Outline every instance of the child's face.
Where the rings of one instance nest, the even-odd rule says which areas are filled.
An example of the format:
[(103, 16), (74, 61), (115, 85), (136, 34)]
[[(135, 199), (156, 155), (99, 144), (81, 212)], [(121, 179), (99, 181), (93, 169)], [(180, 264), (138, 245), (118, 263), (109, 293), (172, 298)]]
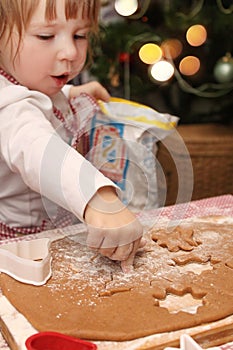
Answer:
[[(11, 38), (11, 42), (5, 44), (5, 49), (1, 56), (1, 65), (3, 69), (14, 77), (20, 84), (25, 86), (32, 90), (37, 90), (49, 96), (56, 94), (66, 83), (77, 75), (85, 64), (88, 44), (87, 36), (90, 27), (90, 23), (79, 15), (77, 19), (70, 19), (66, 20), (65, 13), (65, 0), (57, 0), (57, 17), (54, 21), (47, 22), (44, 17), (45, 9), (45, 1), (41, 0), (39, 6), (35, 11), (21, 41), (19, 50), (14, 61), (14, 56), (17, 51), (18, 37), (18, 33), (12, 33)], [(10, 49), (13, 42), (13, 50)]]

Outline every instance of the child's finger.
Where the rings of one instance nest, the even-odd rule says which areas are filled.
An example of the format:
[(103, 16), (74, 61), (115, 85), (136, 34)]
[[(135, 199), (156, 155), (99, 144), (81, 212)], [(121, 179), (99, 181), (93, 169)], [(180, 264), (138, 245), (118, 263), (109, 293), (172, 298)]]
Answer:
[[(132, 252), (134, 248), (134, 244), (133, 242), (127, 245), (117, 247), (111, 256), (108, 257), (112, 260), (116, 260), (121, 261), (125, 260), (129, 257)], [(102, 254), (104, 253), (102, 252), (101, 252)]]
[[(121, 268), (124, 273), (129, 273), (133, 271), (133, 264), (135, 255), (138, 249), (139, 248), (143, 246), (144, 246), (144, 241), (142, 244), (140, 238), (139, 240), (134, 241), (134, 245), (132, 250), (130, 254), (126, 260), (121, 261)], [(140, 245), (143, 244), (142, 246)]]

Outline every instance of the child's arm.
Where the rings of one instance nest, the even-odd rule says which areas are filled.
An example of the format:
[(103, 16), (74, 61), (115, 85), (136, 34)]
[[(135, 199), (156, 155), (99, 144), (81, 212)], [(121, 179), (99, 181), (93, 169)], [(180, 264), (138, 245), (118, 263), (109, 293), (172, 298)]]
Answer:
[(99, 189), (92, 199), (89, 202), (85, 211), (85, 221), (88, 226), (88, 232), (87, 243), (89, 247), (95, 249), (103, 255), (108, 257), (113, 260), (118, 260), (122, 262), (123, 270), (127, 271), (128, 267), (133, 264), (134, 257), (137, 251), (143, 244), (143, 242), (140, 243), (143, 232), (142, 226), (133, 213), (128, 210), (119, 199), (117, 196), (114, 188), (106, 186)]
[(108, 92), (99, 82), (95, 81), (91, 81), (91, 82), (84, 84), (76, 86), (75, 85), (71, 85), (69, 92), (69, 98), (72, 98), (77, 96), (81, 94), (82, 93), (86, 93), (90, 95), (96, 99), (96, 100), (100, 100), (99, 99), (105, 102), (108, 102), (110, 98), (110, 96)]

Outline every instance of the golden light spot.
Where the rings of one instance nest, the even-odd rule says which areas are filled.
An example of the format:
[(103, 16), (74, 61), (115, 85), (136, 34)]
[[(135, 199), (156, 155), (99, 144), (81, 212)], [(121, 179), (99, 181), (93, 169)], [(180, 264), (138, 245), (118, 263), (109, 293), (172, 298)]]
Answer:
[(187, 76), (193, 75), (198, 72), (198, 71), (200, 68), (200, 61), (197, 57), (193, 56), (186, 56), (180, 61), (179, 68), (180, 72), (184, 75), (189, 75)]
[(199, 46), (203, 44), (206, 41), (207, 37), (207, 32), (204, 26), (200, 25), (196, 24), (198, 25), (194, 25), (189, 28), (186, 33), (186, 38), (188, 42), (191, 46)]
[(140, 48), (139, 52), (139, 56), (142, 61), (147, 64), (152, 64), (158, 61), (159, 61), (162, 56), (162, 52), (161, 48), (157, 45), (152, 43), (147, 43), (149, 44), (145, 44)]
[(169, 59), (170, 58), (174, 59), (178, 57), (179, 56), (181, 52), (183, 47), (181, 42), (177, 39), (168, 39), (164, 41), (163, 41), (161, 45), (161, 47), (163, 54), (164, 57)]

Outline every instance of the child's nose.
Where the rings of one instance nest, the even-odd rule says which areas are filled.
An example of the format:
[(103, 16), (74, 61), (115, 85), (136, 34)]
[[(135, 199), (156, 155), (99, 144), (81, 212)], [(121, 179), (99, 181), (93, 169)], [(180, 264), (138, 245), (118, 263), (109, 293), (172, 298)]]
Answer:
[(66, 41), (63, 46), (59, 51), (58, 54), (58, 58), (61, 60), (65, 59), (71, 61), (72, 61), (77, 59), (79, 55), (79, 51), (77, 46), (78, 45), (71, 41)]

